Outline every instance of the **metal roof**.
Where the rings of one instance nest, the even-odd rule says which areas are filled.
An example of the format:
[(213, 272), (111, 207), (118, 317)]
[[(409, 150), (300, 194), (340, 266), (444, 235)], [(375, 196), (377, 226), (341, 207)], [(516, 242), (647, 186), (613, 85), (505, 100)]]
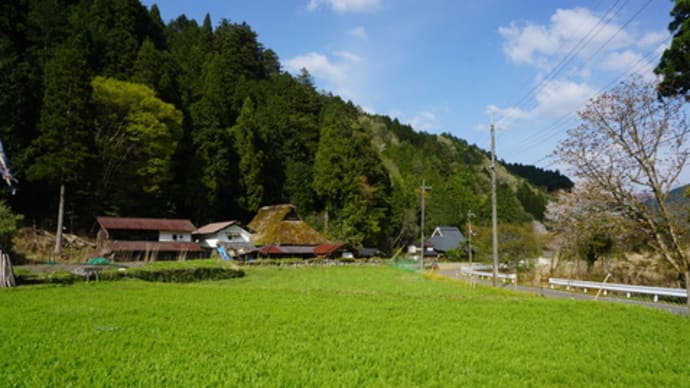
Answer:
[(196, 228), (190, 220), (182, 219), (139, 218), (127, 217), (112, 217), (98, 216), (97, 221), (102, 228), (106, 230), (146, 230), (165, 231), (188, 232), (193, 232)]
[(439, 226), (433, 231), (432, 235), (429, 239), (429, 241), (434, 247), (435, 251), (446, 252), (457, 247), (466, 240), (462, 233), (457, 227)]
[(293, 254), (300, 255), (314, 255), (314, 246), (285, 246), (271, 245), (267, 245), (262, 247), (258, 253), (272, 255), (270, 254), (287, 255)]
[(236, 221), (233, 220), (229, 221), (224, 221), (220, 222), (210, 223), (198, 228), (193, 234), (213, 234), (223, 229), (236, 224), (240, 223)]
[(203, 250), (196, 243), (192, 242), (168, 241), (170, 242), (138, 241), (121, 241), (110, 241), (106, 243), (105, 248), (112, 252), (152, 252), (156, 251), (161, 252), (202, 252)]
[(344, 244), (338, 243), (325, 243), (327, 244), (323, 244), (316, 246), (313, 250), (314, 254), (321, 256), (327, 256), (331, 255), (344, 246)]

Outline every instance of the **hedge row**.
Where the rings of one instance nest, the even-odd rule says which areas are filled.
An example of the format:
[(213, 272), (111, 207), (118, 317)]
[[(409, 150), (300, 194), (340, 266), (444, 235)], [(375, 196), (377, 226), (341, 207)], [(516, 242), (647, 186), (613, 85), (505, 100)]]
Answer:
[(160, 282), (183, 283), (202, 281), (221, 280), (242, 277), (246, 274), (242, 270), (224, 267), (198, 267), (176, 268), (143, 268), (130, 268), (125, 270), (113, 269), (109, 269), (94, 273), (88, 277), (64, 271), (43, 274), (31, 273), (20, 273), (15, 275), (18, 284), (71, 284), (75, 282), (89, 280), (100, 280), (115, 281), (125, 279), (138, 279), (146, 281)]
[(334, 259), (314, 258), (305, 259), (299, 258), (261, 258), (239, 263), (246, 266), (275, 266), (298, 265), (315, 265), (324, 264), (328, 265), (337, 264), (362, 264), (366, 263), (373, 264), (383, 264), (388, 263), (388, 260), (375, 257), (376, 258), (364, 258), (360, 259), (348, 258), (338, 258)]
[(238, 269), (218, 267), (191, 267), (187, 268), (157, 268), (153, 269), (143, 268), (138, 268), (128, 269), (124, 271), (114, 270), (104, 271), (98, 275), (101, 280), (118, 280), (128, 278), (134, 278), (147, 281), (179, 283), (184, 283), (200, 281), (221, 280), (242, 277), (245, 275), (244, 271)]

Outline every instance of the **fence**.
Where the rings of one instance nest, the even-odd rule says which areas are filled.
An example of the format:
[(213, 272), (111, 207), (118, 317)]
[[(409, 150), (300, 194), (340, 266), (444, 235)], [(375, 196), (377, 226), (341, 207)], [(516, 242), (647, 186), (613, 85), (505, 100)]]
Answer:
[(586, 293), (588, 289), (602, 290), (606, 296), (607, 291), (617, 292), (621, 292), (625, 293), (627, 298), (631, 298), (631, 294), (639, 294), (654, 295), (654, 302), (658, 302), (658, 296), (664, 296), (688, 298), (687, 290), (678, 288), (653, 287), (622, 284), (597, 282), (576, 280), (553, 278), (549, 278), (549, 283), (552, 289), (555, 286), (565, 286), (568, 291), (571, 287), (578, 288), (582, 288)]
[[(460, 272), (465, 275), (477, 277), (482, 278), (493, 278), (493, 272), (485, 272), (488, 270), (492, 270), (493, 267), (484, 265), (478, 266), (463, 266), (460, 268)], [(496, 277), (504, 282), (508, 281), (516, 283), (517, 279), (517, 274), (512, 274), (498, 273)]]

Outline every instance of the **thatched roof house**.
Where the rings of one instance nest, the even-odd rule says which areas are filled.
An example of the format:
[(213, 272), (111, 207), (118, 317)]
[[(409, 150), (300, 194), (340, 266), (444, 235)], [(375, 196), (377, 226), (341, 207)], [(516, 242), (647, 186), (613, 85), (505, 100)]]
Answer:
[(258, 213), (247, 226), (255, 232), (252, 237), (252, 242), (257, 246), (269, 245), (290, 246), (315, 246), (326, 243), (327, 239), (322, 236), (302, 220), (298, 215), (294, 205), (286, 204), (281, 205), (265, 206), (259, 209)]

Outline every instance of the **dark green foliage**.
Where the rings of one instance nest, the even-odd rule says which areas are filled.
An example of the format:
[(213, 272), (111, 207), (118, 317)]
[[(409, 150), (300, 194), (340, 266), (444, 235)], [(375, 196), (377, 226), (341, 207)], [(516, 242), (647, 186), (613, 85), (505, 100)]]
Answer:
[(28, 170), (29, 178), (35, 180), (46, 180), (57, 184), (77, 182), (85, 177), (85, 164), (90, 157), (91, 139), (90, 122), (92, 118), (90, 77), (83, 52), (78, 48), (78, 42), (67, 42), (56, 49), (54, 56), (47, 64), (44, 77), (45, 87), (39, 126), (40, 134), (31, 145), (35, 161)]
[(217, 263), (206, 260), (201, 261), (173, 262), (166, 262), (152, 263), (142, 267), (124, 269), (114, 268), (99, 270), (97, 274), (92, 272), (88, 277), (65, 271), (39, 272), (17, 271), (16, 276), (18, 284), (71, 284), (81, 281), (115, 281), (127, 279), (136, 279), (155, 282), (180, 283), (220, 280), (243, 277), (245, 273), (240, 269), (232, 268), (222, 263)]
[(82, 276), (61, 270), (60, 271), (44, 272), (30, 272), (22, 270), (15, 270), (15, 278), (18, 285), (56, 284), (66, 285), (75, 283), (83, 279)]
[(331, 229), (325, 231), (341, 241), (346, 241), (354, 246), (360, 246), (366, 242), (370, 242), (381, 230), (381, 224), (386, 213), (385, 206), (385, 198), (390, 187), (390, 182), (377, 151), (374, 147), (370, 134), (362, 130), (356, 120), (357, 114), (347, 106), (333, 104), (325, 109), (322, 118), (322, 127), (319, 145), (315, 159), (313, 188), (325, 205), (326, 215), (333, 218)]
[(177, 283), (186, 283), (190, 282), (220, 280), (243, 277), (244, 273), (242, 270), (229, 268), (217, 267), (203, 267), (169, 268), (133, 268), (125, 271), (111, 270), (102, 272), (99, 276), (101, 280), (118, 280), (130, 278), (156, 282)]
[(671, 12), (672, 20), (668, 27), (669, 32), (673, 34), (673, 38), (671, 42), (671, 46), (664, 51), (659, 63), (655, 69), (655, 73), (664, 77), (658, 87), (660, 94), (665, 96), (682, 95), (687, 95), (690, 85), (690, 2), (686, 0), (676, 0), (674, 8)]
[(518, 188), (516, 194), (518, 200), (519, 200), (526, 212), (530, 213), (536, 220), (543, 221), (544, 219), (544, 214), (548, 200), (547, 196), (543, 193), (530, 187), (529, 185), (523, 182)]
[(263, 203), (264, 186), (263, 183), (263, 171), (264, 155), (262, 151), (256, 135), (258, 128), (254, 115), (254, 107), (251, 99), (247, 97), (244, 103), (239, 117), (236, 124), (232, 127), (231, 131), (234, 139), (234, 144), (235, 150), (238, 156), (239, 174), (239, 183), (241, 191), (240, 202), (240, 206), (250, 214), (254, 214)]
[(13, 245), (12, 240), (17, 231), (18, 224), (23, 218), (23, 216), (14, 214), (4, 201), (0, 201), (0, 250), (4, 252), (12, 252)]
[(501, 163), (513, 174), (521, 177), (527, 180), (531, 185), (542, 188), (548, 192), (553, 192), (559, 190), (565, 190), (570, 191), (575, 184), (567, 177), (563, 175), (558, 171), (547, 170), (534, 166), (517, 163)]

